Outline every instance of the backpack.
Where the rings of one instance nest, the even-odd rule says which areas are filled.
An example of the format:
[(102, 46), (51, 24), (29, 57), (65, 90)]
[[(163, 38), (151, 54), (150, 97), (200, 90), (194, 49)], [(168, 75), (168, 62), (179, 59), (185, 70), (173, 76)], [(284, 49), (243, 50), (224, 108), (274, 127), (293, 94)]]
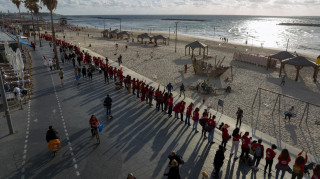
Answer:
[(261, 157), (262, 155), (262, 150), (261, 145), (260, 145), (256, 147), (254, 154), (256, 157)]
[(209, 132), (214, 128), (208, 123), (206, 123), (205, 126), (205, 130)]
[(297, 174), (301, 173), (301, 167), (300, 166), (295, 164), (293, 167), (293, 172)]
[(199, 122), (201, 126), (205, 126), (204, 118), (201, 118), (199, 121)]

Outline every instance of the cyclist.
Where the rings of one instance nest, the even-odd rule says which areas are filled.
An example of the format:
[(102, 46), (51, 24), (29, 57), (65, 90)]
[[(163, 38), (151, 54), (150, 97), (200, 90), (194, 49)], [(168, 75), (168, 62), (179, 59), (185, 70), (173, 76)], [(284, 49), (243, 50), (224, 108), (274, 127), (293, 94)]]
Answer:
[(94, 130), (97, 131), (98, 124), (99, 126), (100, 124), (96, 116), (94, 115), (92, 115), (89, 121), (89, 122), (91, 129), (92, 136), (94, 136)]
[(54, 126), (49, 126), (49, 130), (47, 132), (46, 136), (46, 140), (48, 143), (52, 140), (57, 139), (59, 139), (58, 134), (57, 136), (58, 132), (52, 127)]

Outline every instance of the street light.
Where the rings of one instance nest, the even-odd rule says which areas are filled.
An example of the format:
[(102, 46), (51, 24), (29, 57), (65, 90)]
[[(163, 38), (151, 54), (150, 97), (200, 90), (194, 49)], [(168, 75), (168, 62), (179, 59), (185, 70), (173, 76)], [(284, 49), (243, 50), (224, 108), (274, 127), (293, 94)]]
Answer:
[(176, 26), (176, 32), (175, 45), (175, 52), (176, 54), (177, 41), (177, 24), (180, 22), (175, 22)]

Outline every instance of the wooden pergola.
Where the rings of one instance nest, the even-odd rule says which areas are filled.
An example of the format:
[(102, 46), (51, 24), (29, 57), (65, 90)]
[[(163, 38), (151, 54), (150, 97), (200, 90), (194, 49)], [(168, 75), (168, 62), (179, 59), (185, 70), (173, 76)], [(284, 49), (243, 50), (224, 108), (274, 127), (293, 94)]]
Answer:
[(190, 49), (192, 49), (192, 57), (194, 54), (194, 50), (197, 48), (199, 48), (199, 55), (201, 55), (201, 49), (203, 49), (203, 58), (205, 58), (206, 53), (208, 56), (208, 47), (207, 45), (202, 43), (198, 41), (195, 41), (191, 43), (186, 45), (185, 48), (185, 57), (186, 55), (186, 50), (189, 46), (189, 56), (190, 54)]
[(132, 33), (128, 31), (122, 31), (118, 33), (118, 38), (122, 40), (124, 37), (125, 36), (127, 36), (128, 41), (131, 37), (132, 35)]
[(160, 39), (164, 40), (163, 41), (163, 44), (166, 45), (167, 43), (167, 39), (169, 38), (162, 35), (158, 35), (153, 37), (155, 42), (155, 44), (157, 44), (157, 40)]
[(108, 38), (110, 30), (108, 29), (105, 30), (101, 32), (103, 37), (104, 37)]
[(314, 69), (313, 77), (315, 82), (317, 80), (317, 76), (319, 71), (319, 65), (318, 65), (314, 62), (307, 58), (302, 56), (298, 56), (294, 57), (284, 60), (281, 61), (281, 64), (279, 76), (280, 78), (282, 71), (284, 68), (286, 64), (293, 65), (296, 69), (297, 70), (295, 82), (296, 80), (297, 82), (299, 74), (300, 70), (304, 67), (313, 67)]
[(281, 64), (282, 60), (288, 59), (294, 57), (295, 57), (295, 55), (289, 52), (285, 51), (280, 51), (282, 52), (279, 52), (275, 54), (269, 56), (268, 58), (267, 67), (267, 71), (270, 66), (271, 59), (278, 59)]
[(152, 38), (149, 34), (145, 33), (139, 35), (137, 36), (137, 40), (138, 42), (140, 38), (141, 40), (141, 42), (142, 44), (144, 39), (149, 39), (150, 40)]

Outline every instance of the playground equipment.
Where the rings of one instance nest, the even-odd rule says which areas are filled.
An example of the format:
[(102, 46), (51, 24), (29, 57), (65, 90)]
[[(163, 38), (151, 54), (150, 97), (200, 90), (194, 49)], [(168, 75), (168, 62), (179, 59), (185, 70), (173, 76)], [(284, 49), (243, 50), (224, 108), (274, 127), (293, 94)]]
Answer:
[[(276, 109), (276, 108), (278, 104), (278, 112), (283, 111), (284, 116), (288, 111), (289, 107), (294, 106), (297, 111), (293, 114), (292, 118), (296, 118), (294, 117), (300, 118), (299, 126), (301, 126), (301, 124), (304, 118), (306, 118), (305, 121), (307, 124), (309, 116), (310, 106), (317, 108), (319, 110), (314, 110), (315, 112), (320, 110), (320, 106), (294, 97), (276, 92), (266, 89), (262, 88), (258, 88), (255, 97), (253, 101), (252, 108), (253, 108), (257, 98), (258, 97), (259, 106), (258, 117), (258, 119), (260, 114), (261, 100), (261, 92), (263, 91), (269, 93), (271, 93), (277, 95), (275, 102), (274, 102), (271, 115), (273, 115)], [(320, 122), (318, 118), (315, 122), (315, 125), (320, 125)], [(291, 103), (285, 102), (289, 99), (290, 99)], [(294, 104), (298, 102), (301, 105)], [(285, 106), (281, 108), (282, 103)]]

